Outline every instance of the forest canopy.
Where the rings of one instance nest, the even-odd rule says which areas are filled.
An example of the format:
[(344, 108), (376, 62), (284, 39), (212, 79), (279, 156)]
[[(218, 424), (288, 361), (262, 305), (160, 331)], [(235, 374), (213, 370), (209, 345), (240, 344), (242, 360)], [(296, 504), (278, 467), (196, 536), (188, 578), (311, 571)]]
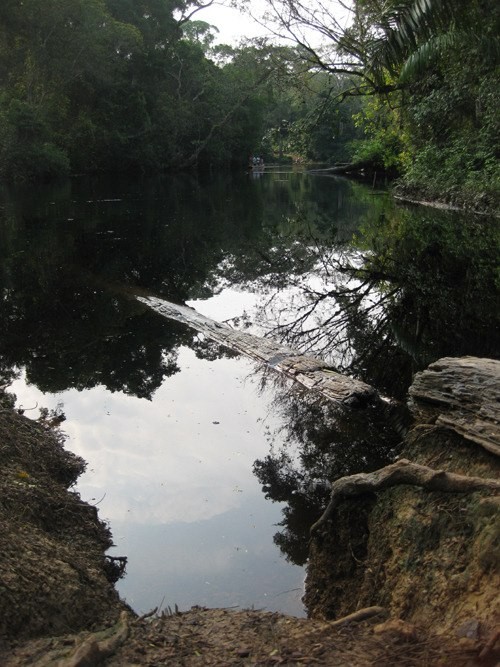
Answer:
[(334, 3), (326, 5), (318, 0), (268, 0), (264, 22), (269, 29), (270, 39), (248, 40), (237, 48), (216, 43), (217, 28), (203, 21), (202, 3), (177, 0), (5, 0), (0, 5), (0, 178), (14, 180), (49, 178), (70, 173), (128, 170), (154, 171), (235, 164), (244, 165), (251, 154), (259, 153), (267, 159), (320, 161), (330, 164), (353, 162), (367, 171), (402, 177), (401, 188), (432, 197), (493, 207), (498, 199), (500, 176), (498, 164), (500, 7), (488, 0), (355, 0), (342, 4), (344, 21), (338, 20)]
[(190, 28), (190, 16), (194, 8), (181, 0), (51, 0), (5, 0), (0, 7), (0, 174), (20, 179), (55, 176), (63, 173), (129, 169), (152, 170), (185, 167), (198, 163), (226, 162), (251, 150), (260, 135), (261, 85), (269, 76), (270, 69), (262, 58), (256, 67), (241, 69), (236, 60), (222, 68), (204, 55), (208, 31)]

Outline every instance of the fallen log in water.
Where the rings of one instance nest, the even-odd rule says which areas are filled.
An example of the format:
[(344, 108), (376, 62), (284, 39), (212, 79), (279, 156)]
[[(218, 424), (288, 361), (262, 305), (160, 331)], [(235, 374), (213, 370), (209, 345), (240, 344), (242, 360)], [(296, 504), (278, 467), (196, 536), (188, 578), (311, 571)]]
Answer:
[(471, 357), (443, 358), (432, 364), (424, 371), (417, 374), (409, 391), (409, 406), (416, 420), (421, 423), (445, 427), (453, 430), (466, 439), (476, 443), (493, 454), (500, 456), (500, 361)]
[(137, 299), (167, 318), (183, 323), (214, 341), (264, 364), (289, 377), (309, 389), (315, 390), (330, 400), (356, 407), (361, 407), (379, 400), (376, 390), (367, 384), (334, 371), (325, 361), (315, 357), (301, 354), (270, 339), (260, 337), (234, 329), (226, 324), (217, 322), (186, 306), (179, 305), (154, 297), (141, 297)]
[(308, 172), (314, 174), (340, 174), (342, 175), (356, 173), (363, 173), (367, 171), (372, 172), (377, 172), (377, 167), (372, 160), (361, 160), (351, 163), (346, 163), (318, 169), (309, 169)]

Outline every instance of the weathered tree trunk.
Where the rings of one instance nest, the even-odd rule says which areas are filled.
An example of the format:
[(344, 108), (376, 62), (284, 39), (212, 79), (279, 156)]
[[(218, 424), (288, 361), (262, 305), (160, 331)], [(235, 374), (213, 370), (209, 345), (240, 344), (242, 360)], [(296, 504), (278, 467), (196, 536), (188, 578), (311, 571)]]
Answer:
[(270, 339), (262, 338), (249, 333), (236, 330), (225, 324), (217, 322), (186, 306), (182, 306), (154, 297), (137, 297), (140, 301), (167, 318), (183, 323), (214, 341), (265, 364), (287, 376), (309, 389), (315, 390), (330, 400), (357, 407), (364, 406), (380, 400), (374, 388), (362, 382), (343, 375), (330, 368), (327, 363), (318, 358), (301, 354)]
[(409, 407), (418, 422), (450, 428), (466, 439), (476, 443), (493, 454), (500, 455), (500, 361), (470, 357), (461, 358), (443, 358), (432, 364), (424, 371), (416, 375), (413, 383), (409, 390)]
[(330, 500), (325, 510), (321, 516), (311, 527), (311, 534), (315, 533), (331, 516), (334, 510), (341, 501), (367, 494), (383, 489), (404, 484), (421, 487), (426, 490), (456, 493), (468, 493), (479, 490), (491, 490), (500, 491), (500, 480), (465, 476), (447, 472), (442, 470), (437, 471), (429, 467), (413, 463), (405, 459), (401, 459), (395, 463), (370, 473), (361, 473), (340, 478), (333, 483)]

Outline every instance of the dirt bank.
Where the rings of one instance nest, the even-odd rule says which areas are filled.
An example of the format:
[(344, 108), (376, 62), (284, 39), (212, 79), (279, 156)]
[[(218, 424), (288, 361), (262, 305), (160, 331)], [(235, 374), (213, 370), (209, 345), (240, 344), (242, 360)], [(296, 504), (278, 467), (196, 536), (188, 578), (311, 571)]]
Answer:
[[(311, 615), (330, 618), (349, 613), (357, 607), (380, 605), (390, 609), (392, 614), (434, 632), (454, 633), (465, 623), (473, 619), (483, 626), (484, 633), (488, 634), (500, 619), (500, 499), (488, 493), (456, 494), (426, 491), (404, 485), (392, 488), (345, 503), (337, 510), (329, 527), (313, 542), (307, 580), (305, 601)], [(498, 478), (499, 466), (495, 457), (464, 442), (458, 436), (442, 431), (416, 428), (408, 437), (403, 456), (415, 462), (462, 474)]]
[(117, 620), (120, 604), (104, 554), (112, 542), (109, 528), (98, 519), (96, 509), (83, 502), (71, 488), (85, 468), (83, 460), (64, 449), (62, 436), (50, 426), (49, 420), (39, 423), (30, 420), (13, 410), (11, 397), (3, 394), (0, 401), (0, 573), (0, 637), (12, 639), (71, 632), (94, 627), (108, 619)]
[(181, 667), (256, 667), (316, 665), (327, 667), (361, 667), (378, 666), (418, 667), (425, 665), (448, 667), (464, 667), (471, 664), (477, 652), (472, 641), (459, 642), (440, 637), (428, 637), (404, 622), (379, 618), (364, 622), (336, 627), (327, 622), (294, 618), (268, 612), (194, 608), (187, 612), (146, 619), (125, 619), (107, 631), (92, 635), (85, 633), (75, 636), (25, 643), (8, 654), (2, 663), (5, 667), (72, 667), (103, 664), (113, 667), (130, 667), (139, 665)]
[[(410, 391), (410, 404), (416, 420), (406, 437), (400, 457), (438, 472), (433, 490), (402, 484), (361, 495), (338, 505), (311, 545), (305, 599), (310, 616), (328, 619), (350, 613), (356, 608), (378, 605), (390, 610), (391, 615), (419, 627), (424, 633), (487, 642), (500, 624), (500, 461), (497, 442), (500, 436), (500, 362), (465, 358), (440, 360), (416, 377)], [(449, 493), (441, 481), (448, 473), (459, 475), (462, 480), (477, 479), (496, 488), (464, 493)]]
[(392, 194), (396, 200), (406, 203), (453, 211), (465, 211), (480, 215), (496, 217), (500, 216), (498, 202), (498, 197), (479, 192), (473, 195), (469, 193), (462, 195), (459, 193), (454, 193), (444, 198), (434, 191), (423, 188), (408, 187), (404, 183), (398, 182), (393, 188)]

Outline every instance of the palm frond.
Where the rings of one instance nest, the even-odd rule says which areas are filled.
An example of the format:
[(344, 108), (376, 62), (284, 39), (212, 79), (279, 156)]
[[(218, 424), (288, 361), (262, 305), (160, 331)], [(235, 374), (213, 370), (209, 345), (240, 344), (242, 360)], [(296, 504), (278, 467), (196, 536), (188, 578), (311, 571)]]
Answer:
[(430, 39), (419, 46), (413, 51), (402, 65), (398, 79), (400, 83), (406, 83), (410, 80), (421, 74), (445, 51), (455, 47), (463, 41), (464, 37), (463, 33), (455, 31), (451, 31), (446, 33), (438, 35)]
[(369, 46), (370, 62), (367, 69), (376, 82), (381, 82), (388, 72), (401, 83), (406, 82), (418, 73), (422, 72), (436, 57), (447, 49), (455, 47), (463, 32), (470, 32), (472, 26), (468, 23), (470, 4), (457, 0), (400, 0), (396, 2), (388, 2), (381, 12), (376, 28), (377, 37)]

